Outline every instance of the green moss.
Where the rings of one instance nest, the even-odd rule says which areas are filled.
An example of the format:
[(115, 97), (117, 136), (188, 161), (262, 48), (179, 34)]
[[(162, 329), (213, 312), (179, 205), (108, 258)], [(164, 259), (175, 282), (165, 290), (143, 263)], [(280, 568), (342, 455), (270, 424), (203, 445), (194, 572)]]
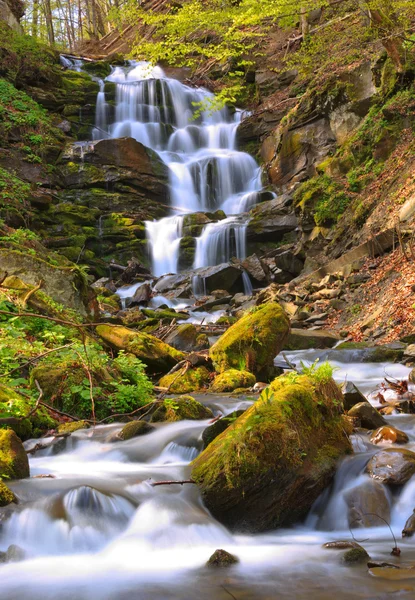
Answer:
[(199, 391), (208, 385), (210, 377), (210, 373), (203, 365), (202, 367), (190, 368), (183, 374), (178, 371), (168, 375), (166, 375), (160, 379), (159, 385), (164, 388), (168, 388), (171, 393), (176, 393), (183, 394), (188, 392)]
[(211, 391), (217, 393), (233, 391), (239, 388), (243, 388), (252, 387), (256, 381), (255, 376), (251, 373), (247, 371), (241, 371), (234, 369), (229, 369), (218, 375), (213, 382), (211, 386)]
[(206, 564), (208, 567), (221, 568), (226, 568), (238, 563), (239, 563), (239, 559), (235, 556), (221, 549), (217, 549), (209, 559)]
[[(56, 421), (50, 417), (45, 408), (41, 406), (27, 419), (23, 419), (16, 423), (9, 426), (22, 440), (26, 440), (31, 437), (35, 437), (48, 430), (54, 428)], [(0, 384), (0, 411), (4, 417), (15, 417), (19, 419), (31, 412), (34, 406), (34, 402), (19, 393), (13, 388)]]
[(95, 61), (93, 62), (87, 62), (83, 64), (83, 70), (91, 74), (103, 79), (108, 76), (111, 72), (111, 67), (109, 63), (105, 61)]
[(12, 503), (12, 502), (16, 502), (16, 498), (13, 492), (0, 480), (0, 507), (3, 507), (8, 505)]
[(29, 466), (26, 452), (21, 441), (12, 429), (0, 429), (0, 478), (15, 479), (25, 478), (29, 476)]
[(144, 435), (151, 432), (155, 428), (148, 423), (144, 421), (136, 420), (128, 423), (124, 426), (118, 435), (119, 439), (126, 441), (134, 437)]
[(356, 548), (352, 548), (346, 551), (342, 558), (343, 563), (352, 564), (367, 563), (370, 557), (366, 550), (362, 547), (358, 547)]
[(273, 360), (282, 348), (289, 333), (289, 321), (281, 306), (275, 303), (269, 303), (248, 312), (226, 331), (211, 348), (209, 354), (215, 367), (216, 371), (220, 373), (228, 369), (247, 370), (259, 376), (273, 366)]
[(342, 186), (328, 175), (324, 174), (313, 178), (302, 184), (296, 191), (294, 195), (294, 201), (297, 207), (299, 207), (303, 213), (311, 213), (317, 226), (327, 226), (335, 224), (346, 209), (350, 203), (350, 199), (345, 193)]
[(173, 422), (183, 420), (196, 420), (213, 418), (213, 414), (212, 411), (190, 396), (180, 396), (178, 397), (165, 399), (161, 405), (157, 408), (152, 417), (152, 422), (157, 422), (164, 421)]
[(79, 430), (89, 428), (89, 424), (84, 421), (73, 421), (71, 422), (63, 423), (58, 426), (58, 433), (72, 433)]

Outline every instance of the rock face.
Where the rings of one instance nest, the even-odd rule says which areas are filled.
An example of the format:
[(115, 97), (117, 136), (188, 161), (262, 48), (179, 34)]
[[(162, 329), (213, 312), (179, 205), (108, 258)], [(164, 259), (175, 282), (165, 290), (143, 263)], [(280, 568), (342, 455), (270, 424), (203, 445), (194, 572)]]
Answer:
[(365, 401), (366, 402), (361, 402), (353, 406), (348, 412), (348, 416), (355, 417), (359, 418), (361, 423), (361, 427), (368, 429), (376, 429), (385, 425), (388, 425), (386, 421), (380, 414), (369, 402)]
[(209, 354), (217, 372), (222, 373), (228, 369), (247, 370), (253, 373), (260, 379), (266, 378), (268, 370), (273, 368), (273, 360), (284, 346), (289, 332), (289, 321), (283, 309), (276, 303), (269, 303), (249, 312), (227, 330), (211, 348)]
[(298, 226), (298, 222), (297, 218), (290, 210), (291, 199), (281, 195), (280, 197), (261, 203), (254, 207), (249, 213), (250, 219), (247, 229), (247, 238), (248, 242), (260, 241), (258, 242), (271, 241), (276, 242), (282, 239), (283, 235), (295, 230)]
[(376, 527), (382, 524), (382, 518), (390, 523), (390, 503), (386, 489), (380, 482), (369, 480), (357, 486), (346, 492), (344, 497), (348, 508), (348, 521), (350, 528), (365, 527)]
[(229, 369), (218, 375), (213, 382), (211, 386), (211, 391), (217, 393), (226, 392), (230, 392), (236, 389), (251, 387), (255, 384), (256, 380), (254, 375), (247, 371), (240, 371), (236, 369)]
[(29, 465), (27, 455), (20, 438), (10, 429), (0, 429), (0, 477), (4, 477), (10, 479), (17, 479), (29, 477)]
[(174, 422), (182, 420), (196, 420), (213, 418), (213, 414), (211, 410), (190, 396), (181, 396), (177, 398), (166, 398), (163, 402), (155, 411), (152, 416), (152, 422), (161, 422), (163, 421)]
[(142, 332), (136, 332), (125, 327), (121, 326), (99, 325), (96, 329), (97, 334), (112, 347), (119, 350), (124, 350), (133, 354), (139, 358), (148, 368), (150, 372), (166, 372), (178, 362), (184, 359), (185, 355), (153, 336)]
[(20, 24), (20, 19), (24, 14), (24, 3), (19, 0), (13, 2), (9, 0), (0, 0), (0, 21), (4, 21), (14, 30), (19, 33), (24, 33)]
[(383, 483), (395, 486), (399, 486), (405, 484), (415, 473), (415, 453), (405, 449), (395, 448), (388, 448), (374, 455), (367, 464), (366, 470), (372, 478)]
[(184, 394), (190, 392), (199, 391), (208, 386), (210, 378), (210, 374), (206, 367), (202, 366), (201, 367), (189, 368), (185, 372), (181, 374), (180, 370), (171, 374), (166, 375), (160, 379), (159, 385), (163, 388), (168, 388), (170, 393)]
[(344, 432), (341, 418), (333, 401), (341, 398), (341, 392), (331, 378), (317, 384), (306, 376), (300, 376), (294, 381), (286, 376), (275, 379), (269, 388), (263, 392), (259, 400), (213, 441), (192, 463), (192, 477), (198, 484), (205, 504), (215, 517), (232, 530), (252, 532), (263, 531), (292, 523), (304, 517), (317, 497), (330, 482), (335, 472), (337, 459), (345, 453), (351, 451), (350, 443)]

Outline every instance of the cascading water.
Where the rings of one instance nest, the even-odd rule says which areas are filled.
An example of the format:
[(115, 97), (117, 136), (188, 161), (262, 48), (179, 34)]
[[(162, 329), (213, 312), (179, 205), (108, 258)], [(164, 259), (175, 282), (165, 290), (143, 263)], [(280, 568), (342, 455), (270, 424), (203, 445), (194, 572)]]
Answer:
[[(96, 128), (93, 135), (99, 137), (101, 130), (112, 138), (130, 136), (158, 152), (169, 168), (172, 212), (173, 216), (146, 223), (146, 232), (152, 259), (152, 271), (156, 276), (177, 272), (184, 213), (222, 210), (230, 216), (245, 212), (256, 203), (261, 186), (260, 168), (252, 157), (235, 149), (236, 131), (242, 117), (242, 111), (236, 111), (232, 116), (226, 108), (210, 111), (205, 106), (213, 97), (207, 90), (188, 87), (176, 80), (167, 78), (159, 67), (151, 67), (145, 63), (132, 63), (128, 68), (116, 67), (106, 80), (116, 84), (116, 97), (115, 120), (111, 125), (107, 123), (108, 109), (102, 89), (98, 95)], [(245, 243), (246, 221), (231, 217), (218, 223), (207, 225), (198, 240), (194, 267), (210, 266), (229, 261), (231, 257), (244, 258), (246, 254)]]

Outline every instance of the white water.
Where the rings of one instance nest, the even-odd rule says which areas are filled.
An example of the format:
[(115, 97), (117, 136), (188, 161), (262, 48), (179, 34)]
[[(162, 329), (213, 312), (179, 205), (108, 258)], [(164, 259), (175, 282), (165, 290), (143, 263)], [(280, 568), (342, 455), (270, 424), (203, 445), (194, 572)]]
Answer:
[[(11, 600), (123, 600), (129, 598), (160, 600), (171, 599), (221, 600), (229, 597), (228, 591), (236, 598), (314, 600), (360, 598), (388, 598), (393, 592), (400, 598), (413, 598), (413, 587), (370, 578), (364, 567), (348, 568), (341, 565), (341, 552), (321, 548), (324, 542), (337, 539), (352, 539), (345, 517), (344, 493), (367, 479), (363, 472), (365, 463), (375, 448), (366, 440), (363, 450), (348, 458), (340, 465), (332, 491), (323, 495), (303, 525), (259, 535), (234, 535), (212, 518), (203, 506), (196, 487), (191, 485), (150, 487), (149, 481), (186, 479), (189, 475), (188, 463), (200, 450), (200, 436), (209, 421), (184, 421), (171, 424), (160, 424), (151, 434), (124, 442), (111, 443), (110, 439), (120, 426), (114, 425), (76, 432), (58, 454), (46, 449), (30, 459), (32, 474), (51, 473), (55, 479), (29, 479), (10, 483), (21, 500), (20, 509), (4, 522), (0, 531), (0, 551), (13, 543), (23, 547), (27, 556), (24, 561), (0, 566), (2, 599)], [(391, 523), (402, 551), (402, 562), (410, 562), (415, 556), (415, 540), (399, 538), (399, 533), (414, 507), (415, 480), (411, 480), (391, 498), (392, 510)], [(368, 391), (380, 383), (385, 370), (396, 377), (407, 375), (408, 369), (402, 366), (349, 363), (346, 354), (338, 357), (338, 381), (357, 375)], [(388, 554), (393, 544), (388, 528), (382, 526), (354, 531), (374, 560), (397, 561)], [(212, 571), (203, 566), (215, 548), (223, 548), (237, 555), (241, 562), (230, 570)], [(228, 413), (246, 404), (241, 399), (212, 396), (203, 398), (213, 409)], [(407, 448), (415, 450), (414, 415), (390, 417), (391, 422), (407, 432), (410, 438)], [(310, 351), (289, 354), (294, 363), (314, 357)]]
[[(180, 244), (184, 214), (203, 211), (213, 212), (221, 208), (228, 216), (244, 213), (256, 203), (262, 186), (260, 169), (254, 159), (246, 153), (238, 152), (235, 147), (236, 131), (242, 117), (242, 111), (236, 111), (232, 116), (226, 108), (211, 111), (204, 105), (214, 98), (208, 91), (189, 87), (173, 79), (167, 78), (159, 67), (152, 68), (147, 63), (131, 63), (130, 67), (115, 67), (107, 80), (116, 84), (115, 123), (108, 124), (108, 111), (103, 90), (98, 94), (95, 136), (105, 137), (105, 131), (112, 138), (130, 136), (157, 152), (169, 168), (171, 201), (173, 216), (146, 223), (146, 232), (152, 260), (152, 272), (157, 276), (169, 273), (177, 273)], [(206, 226), (197, 242), (198, 250), (193, 267), (210, 266), (229, 261), (233, 256), (243, 259), (246, 255), (245, 240), (246, 223), (231, 217), (221, 222)]]

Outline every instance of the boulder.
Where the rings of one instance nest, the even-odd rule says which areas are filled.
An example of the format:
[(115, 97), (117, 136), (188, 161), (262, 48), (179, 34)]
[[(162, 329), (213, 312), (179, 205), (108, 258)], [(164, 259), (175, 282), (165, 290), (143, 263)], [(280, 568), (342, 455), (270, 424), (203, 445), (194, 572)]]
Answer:
[(139, 287), (135, 292), (128, 304), (129, 307), (133, 307), (142, 304), (147, 304), (151, 298), (152, 292), (150, 284), (145, 283)]
[(256, 254), (253, 254), (242, 261), (241, 263), (244, 269), (246, 270), (253, 280), (260, 283), (266, 281), (267, 277), (262, 264), (260, 260)]
[(275, 243), (281, 240), (285, 234), (296, 230), (298, 226), (298, 220), (294, 213), (290, 211), (289, 204), (293, 201), (284, 196), (281, 196), (260, 204), (251, 209), (250, 214), (250, 220), (247, 227), (247, 240), (250, 242), (257, 242), (271, 241)]
[(297, 350), (313, 349), (314, 348), (319, 349), (332, 348), (340, 339), (337, 335), (325, 330), (316, 330), (314, 331), (292, 328), (283, 349), (292, 351)]
[(168, 334), (164, 341), (171, 346), (176, 349), (184, 352), (188, 352), (205, 349), (209, 348), (209, 343), (205, 336), (199, 333), (198, 329), (192, 324), (182, 324), (177, 326), (172, 332)]
[(290, 250), (284, 250), (275, 255), (274, 259), (276, 267), (282, 271), (290, 274), (294, 276), (294, 277), (300, 275), (304, 267), (304, 261), (302, 260)]
[(151, 422), (174, 422), (182, 420), (197, 420), (213, 418), (213, 414), (211, 410), (190, 396), (182, 396), (175, 398), (166, 398), (156, 409), (152, 416)]
[(359, 527), (378, 527), (384, 524), (384, 520), (390, 522), (391, 511), (390, 502), (386, 489), (382, 484), (372, 480), (369, 480), (347, 491), (344, 496), (348, 510), (348, 524), (351, 529)]
[[(20, 419), (16, 419), (16, 422), (12, 422), (9, 426), (16, 434), (23, 441), (39, 435), (56, 426), (56, 421), (50, 417), (45, 407), (39, 406), (36, 411), (28, 418)], [(27, 397), (23, 396), (12, 387), (0, 383), (0, 411), (3, 417), (15, 418), (24, 415), (28, 415), (32, 412), (33, 404)]]
[(300, 375), (294, 379), (290, 376), (279, 377), (264, 391), (256, 403), (235, 421), (233, 425), (222, 433), (193, 461), (191, 475), (199, 487), (205, 504), (214, 517), (232, 530), (251, 532), (260, 532), (291, 524), (303, 518), (319, 495), (332, 480), (335, 472), (337, 459), (351, 450), (350, 442), (344, 431), (341, 417), (338, 412), (337, 402), (341, 400), (341, 392), (332, 379), (319, 377), (312, 379), (304, 375)]
[(210, 425), (203, 431), (202, 438), (205, 448), (221, 433), (236, 421), (237, 418), (242, 415), (246, 411), (242, 410), (238, 410), (226, 416), (219, 419)]
[(178, 370), (161, 378), (159, 384), (163, 388), (168, 388), (169, 392), (172, 393), (184, 394), (190, 392), (199, 391), (208, 386), (210, 379), (210, 374), (206, 367), (200, 365), (199, 367), (189, 368), (183, 373), (179, 370)]
[(289, 332), (289, 321), (281, 306), (276, 303), (269, 303), (249, 311), (225, 332), (211, 348), (209, 354), (217, 372), (221, 373), (229, 369), (247, 370), (253, 373), (261, 380), (267, 377), (267, 371), (273, 368), (273, 362), (275, 357), (283, 348)]
[(348, 412), (348, 416), (352, 417), (356, 417), (360, 420), (362, 428), (371, 429), (377, 429), (387, 424), (386, 420), (382, 417), (378, 411), (368, 402), (364, 401), (357, 404), (352, 407)]
[(367, 464), (366, 470), (372, 478), (383, 483), (395, 486), (399, 486), (405, 484), (415, 473), (415, 453), (409, 450), (398, 448), (388, 448), (374, 455)]
[(206, 564), (208, 567), (221, 568), (225, 568), (233, 565), (238, 563), (239, 559), (235, 556), (224, 550), (218, 548), (212, 555), (209, 559)]
[(348, 381), (344, 383), (342, 389), (343, 393), (343, 402), (344, 410), (347, 411), (351, 410), (354, 406), (360, 403), (365, 403), (367, 402), (366, 398), (352, 382)]
[(164, 372), (170, 369), (181, 360), (185, 359), (185, 355), (157, 338), (151, 335), (141, 332), (137, 332), (122, 326), (105, 325), (97, 325), (96, 331), (99, 336), (112, 347), (118, 350), (124, 350), (137, 356), (148, 368), (150, 372)]
[(19, 479), (29, 477), (29, 466), (27, 454), (20, 439), (12, 429), (0, 429), (0, 478), (13, 479)]
[(79, 430), (83, 429), (87, 429), (91, 426), (86, 421), (80, 420), (78, 421), (73, 421), (65, 423), (62, 424), (58, 426), (58, 433), (73, 433)]
[(414, 535), (415, 531), (415, 510), (414, 508), (413, 512), (406, 522), (404, 528), (402, 532), (402, 537), (411, 537)]
[(123, 427), (116, 437), (120, 440), (126, 441), (132, 438), (147, 434), (156, 429), (155, 427), (148, 423), (140, 420), (135, 420), (137, 421), (132, 421), (123, 426)]
[(362, 547), (357, 547), (359, 548), (354, 548), (347, 550), (344, 554), (341, 561), (349, 565), (365, 563), (366, 564), (370, 557), (366, 550)]
[(382, 442), (401, 444), (405, 444), (409, 442), (409, 439), (406, 433), (395, 428), (390, 426), (383, 426), (374, 431), (370, 438), (370, 442), (374, 444), (384, 443)]
[(215, 393), (230, 392), (239, 388), (244, 388), (251, 387), (255, 384), (256, 380), (254, 375), (247, 371), (240, 371), (236, 369), (229, 369), (217, 375), (212, 384), (210, 390)]
[(3, 507), (8, 505), (14, 502), (17, 502), (16, 498), (13, 492), (8, 488), (4, 482), (0, 480), (0, 507)]
[(189, 297), (193, 286), (195, 293), (205, 295), (217, 289), (223, 289), (233, 294), (238, 292), (242, 292), (244, 288), (242, 276), (243, 272), (239, 266), (231, 263), (223, 263), (218, 265), (210, 267), (204, 267), (187, 271), (177, 275), (168, 275), (164, 276), (155, 284), (154, 289), (162, 294), (174, 290), (178, 290)]

